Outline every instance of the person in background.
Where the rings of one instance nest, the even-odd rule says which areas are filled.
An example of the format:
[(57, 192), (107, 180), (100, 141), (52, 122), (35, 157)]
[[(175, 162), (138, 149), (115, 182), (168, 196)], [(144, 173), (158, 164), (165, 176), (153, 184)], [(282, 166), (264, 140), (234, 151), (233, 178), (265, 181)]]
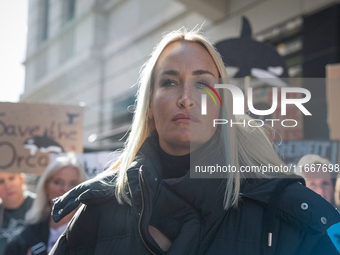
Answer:
[(340, 177), (340, 171), (337, 175), (336, 182), (335, 181), (335, 186), (334, 199), (335, 207), (339, 208), (340, 206), (340, 179), (339, 181)]
[(335, 181), (330, 170), (330, 166), (333, 166), (331, 162), (327, 159), (323, 158), (318, 155), (309, 154), (302, 157), (298, 162), (297, 166), (303, 166), (301, 174), (305, 178), (306, 182), (306, 186), (315, 192), (321, 195), (327, 201), (334, 206), (334, 197)]
[(34, 254), (47, 254), (56, 241), (66, 228), (68, 223), (73, 216), (74, 212), (71, 213), (61, 221), (55, 224), (51, 219), (52, 199), (62, 195), (80, 183), (87, 180), (87, 175), (81, 163), (79, 162), (74, 154), (68, 154), (65, 156), (60, 156), (48, 165), (39, 180), (36, 190), (37, 197), (33, 204), (31, 209), (27, 212), (26, 217), (28, 224), (23, 231), (12, 240), (7, 246), (5, 254), (19, 255)]
[[(340, 223), (339, 223), (332, 226), (327, 230), (328, 234), (336, 247), (340, 253)], [(336, 180), (334, 196), (334, 201), (335, 207), (339, 208), (340, 206), (340, 182), (339, 177), (340, 179), (340, 173), (338, 173)], [(337, 208), (336, 210), (338, 210)]]
[[(315, 192), (320, 195), (331, 204), (334, 206), (340, 206), (340, 182), (336, 180), (336, 186), (335, 183), (336, 178), (333, 178), (334, 166), (328, 159), (320, 157), (319, 155), (308, 154), (301, 158), (296, 166), (303, 166), (302, 170), (302, 174), (306, 181), (306, 186)], [(340, 223), (333, 225), (327, 230), (328, 234), (335, 246), (340, 253)]]
[(34, 194), (30, 192), (25, 190), (25, 178), (24, 174), (16, 174), (12, 173), (0, 172), (0, 255), (3, 255), (8, 242), (9, 243), (12, 240), (14, 236), (20, 234), (24, 229), (26, 224), (25, 217), (26, 212), (29, 210), (34, 200), (35, 196)]

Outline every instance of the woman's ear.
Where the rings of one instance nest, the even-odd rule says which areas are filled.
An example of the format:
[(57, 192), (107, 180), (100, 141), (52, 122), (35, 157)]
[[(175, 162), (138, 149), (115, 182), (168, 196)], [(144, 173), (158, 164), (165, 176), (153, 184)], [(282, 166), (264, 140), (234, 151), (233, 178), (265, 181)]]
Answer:
[(150, 104), (148, 108), (146, 116), (147, 120), (149, 120), (153, 119), (153, 112), (151, 104)]

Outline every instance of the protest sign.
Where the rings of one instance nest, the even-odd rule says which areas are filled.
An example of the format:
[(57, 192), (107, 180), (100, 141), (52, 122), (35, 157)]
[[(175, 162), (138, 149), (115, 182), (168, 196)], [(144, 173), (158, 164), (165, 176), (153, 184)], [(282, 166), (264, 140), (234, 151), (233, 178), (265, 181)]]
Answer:
[(291, 141), (277, 142), (275, 148), (278, 155), (282, 157), (283, 161), (288, 165), (293, 164), (291, 165), (296, 165), (300, 159), (304, 156), (308, 154), (315, 154), (325, 158), (329, 159), (332, 164), (337, 164), (338, 147), (339, 141), (321, 140), (303, 140), (301, 141)]
[[(326, 86), (327, 111), (328, 117), (327, 115), (327, 120), (329, 131), (330, 139), (340, 140), (340, 113), (339, 115), (340, 103), (339, 97), (340, 95), (340, 64), (335, 64), (327, 65), (326, 68), (327, 81)], [(340, 155), (338, 155), (338, 160), (340, 159)]]
[(83, 108), (78, 106), (59, 105), (55, 105), (31, 103), (10, 103), (0, 102), (0, 171), (7, 172), (18, 173), (23, 172), (31, 174), (41, 174), (49, 162), (49, 153), (55, 153), (73, 152), (78, 153), (83, 153)]

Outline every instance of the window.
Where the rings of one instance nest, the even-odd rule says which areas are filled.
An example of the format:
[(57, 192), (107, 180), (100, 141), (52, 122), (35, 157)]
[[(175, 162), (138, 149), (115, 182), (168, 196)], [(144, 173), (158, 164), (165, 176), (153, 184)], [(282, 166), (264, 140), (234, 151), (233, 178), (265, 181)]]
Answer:
[(62, 17), (63, 23), (66, 23), (73, 19), (75, 14), (75, 0), (62, 0)]
[(48, 36), (49, 18), (49, 0), (40, 0), (39, 13), (39, 23), (40, 30), (38, 34), (39, 36), (39, 41), (42, 42), (46, 40), (47, 40)]

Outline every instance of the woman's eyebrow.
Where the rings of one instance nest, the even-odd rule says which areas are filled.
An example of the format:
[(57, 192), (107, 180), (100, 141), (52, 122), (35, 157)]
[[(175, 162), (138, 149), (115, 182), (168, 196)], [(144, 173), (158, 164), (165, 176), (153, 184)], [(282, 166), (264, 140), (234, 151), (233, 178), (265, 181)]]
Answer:
[[(215, 75), (209, 71), (205, 70), (196, 70), (192, 72), (192, 75), (196, 75), (209, 74), (213, 76), (214, 78), (215, 76)], [(173, 70), (165, 70), (167, 71), (163, 71), (160, 75), (160, 76), (163, 75), (167, 74), (168, 75), (173, 75), (177, 76), (181, 73), (179, 71)]]
[(169, 75), (173, 75), (177, 76), (181, 73), (179, 71), (173, 70), (165, 70), (167, 71), (163, 71), (160, 75), (160, 76), (165, 74)]
[(196, 70), (192, 72), (192, 75), (196, 75), (209, 74), (213, 76), (214, 78), (215, 76), (215, 75), (209, 71), (205, 70)]

